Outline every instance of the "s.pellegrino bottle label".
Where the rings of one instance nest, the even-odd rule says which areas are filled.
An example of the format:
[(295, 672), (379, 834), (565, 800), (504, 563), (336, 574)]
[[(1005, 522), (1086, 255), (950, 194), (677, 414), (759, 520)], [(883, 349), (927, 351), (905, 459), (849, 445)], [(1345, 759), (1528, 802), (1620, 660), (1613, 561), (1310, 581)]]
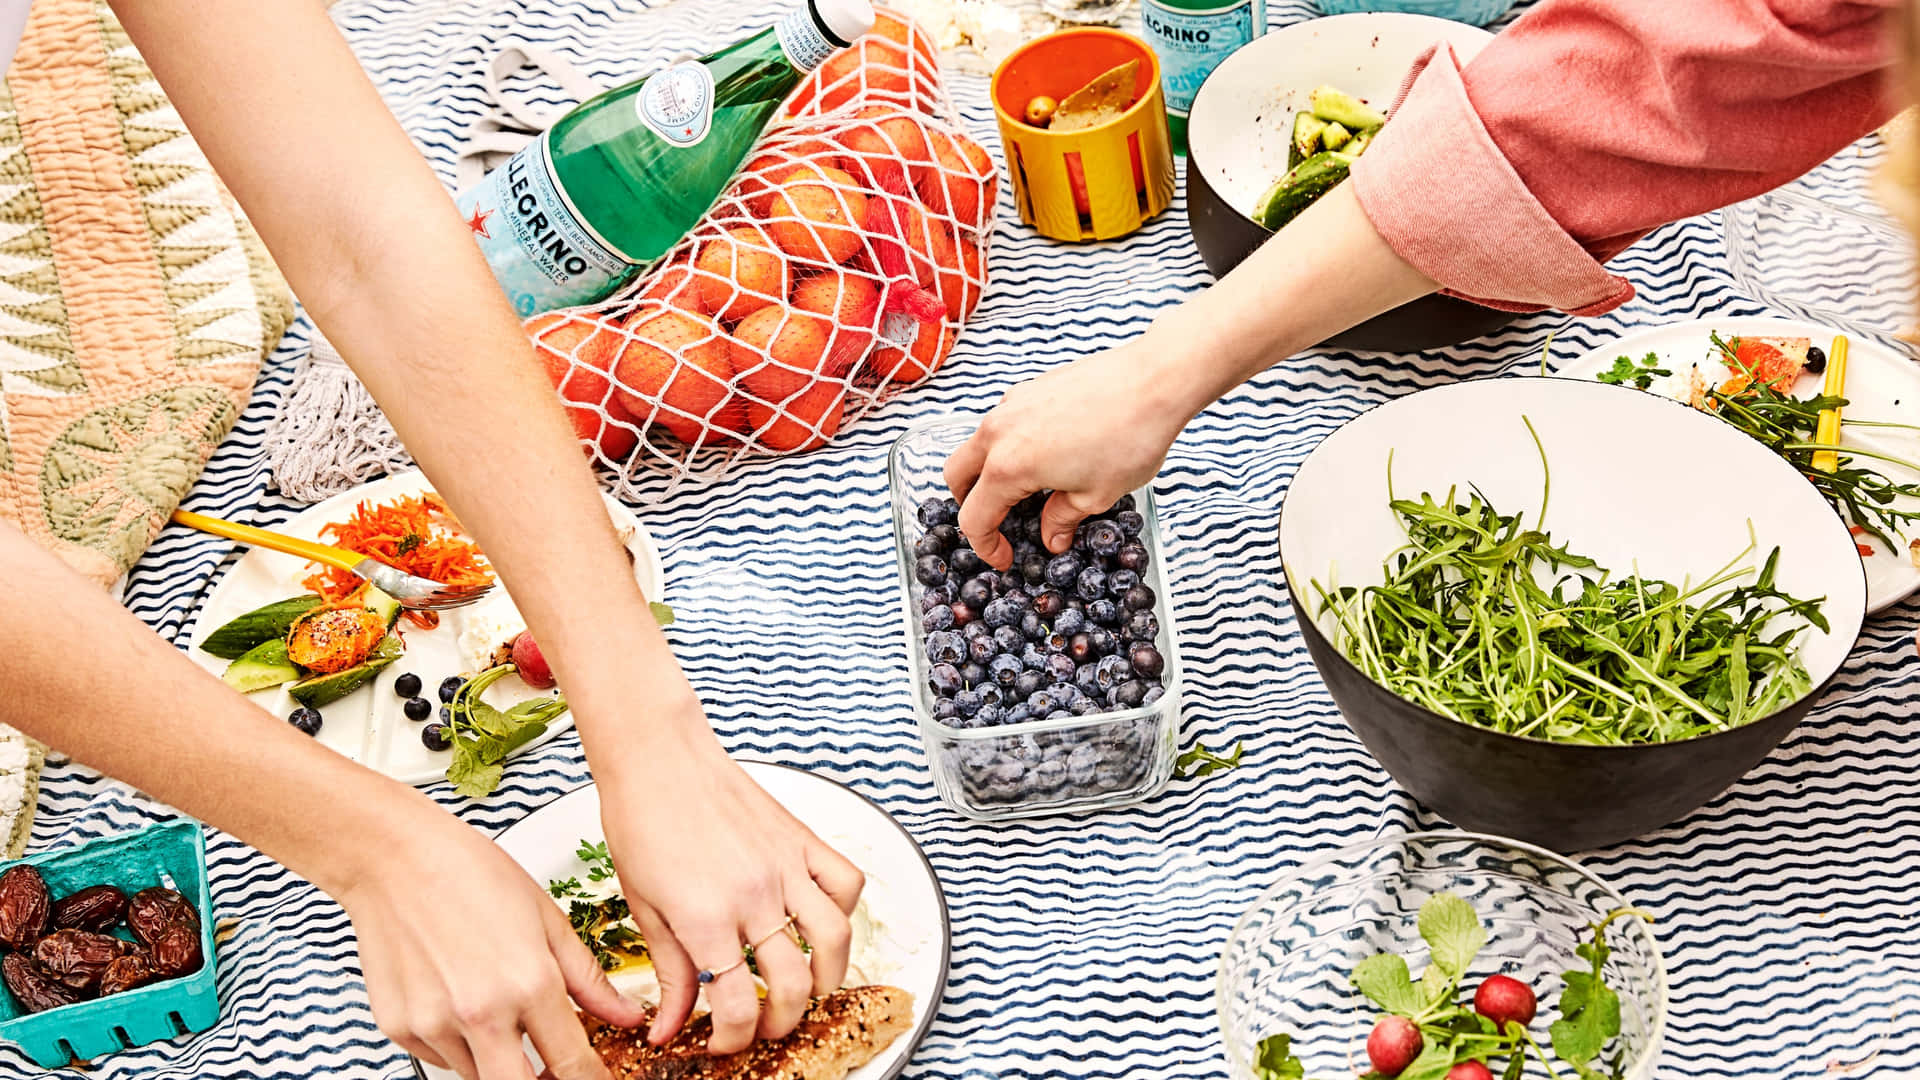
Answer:
[(1212, 70), (1232, 52), (1251, 42), (1258, 32), (1264, 30), (1264, 6), (1263, 0), (1243, 0), (1214, 7), (1201, 3), (1170, 3), (1166, 0), (1142, 0), (1141, 15), (1144, 34), (1161, 61), (1163, 86), (1168, 112), (1185, 117), (1200, 87)]
[(598, 301), (623, 282), (635, 266), (588, 227), (554, 179), (544, 133), (458, 198), (459, 209), (494, 274), (518, 314), (525, 318), (540, 312)]
[(696, 59), (676, 64), (649, 77), (636, 97), (636, 106), (640, 120), (650, 129), (673, 146), (686, 148), (698, 145), (710, 132), (715, 102), (715, 84), (711, 73), (705, 65)]
[(790, 13), (776, 25), (776, 38), (789, 63), (799, 71), (811, 71), (821, 64), (840, 47), (830, 40), (816, 23), (810, 11), (810, 5), (803, 5), (800, 9)]

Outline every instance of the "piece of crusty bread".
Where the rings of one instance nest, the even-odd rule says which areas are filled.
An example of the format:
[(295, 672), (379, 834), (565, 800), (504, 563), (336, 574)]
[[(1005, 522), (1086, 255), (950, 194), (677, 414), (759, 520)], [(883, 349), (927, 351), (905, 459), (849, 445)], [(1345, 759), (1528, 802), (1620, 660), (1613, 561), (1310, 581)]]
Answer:
[(693, 1018), (675, 1039), (661, 1048), (646, 1043), (647, 1023), (632, 1029), (614, 1027), (582, 1013), (591, 1042), (616, 1080), (840, 1080), (872, 1059), (912, 1026), (913, 1000), (909, 991), (889, 986), (867, 986), (843, 990), (813, 1001), (796, 1030), (784, 1039), (758, 1042), (740, 1053), (716, 1057), (705, 1052), (712, 1025), (706, 1014)]

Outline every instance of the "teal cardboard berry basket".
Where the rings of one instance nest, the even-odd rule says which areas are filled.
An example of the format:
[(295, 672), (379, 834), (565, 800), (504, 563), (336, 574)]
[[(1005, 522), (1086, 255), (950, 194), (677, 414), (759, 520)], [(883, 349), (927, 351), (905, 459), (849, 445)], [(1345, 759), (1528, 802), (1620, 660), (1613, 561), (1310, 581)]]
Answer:
[[(204, 832), (198, 822), (174, 821), (19, 860), (37, 868), (55, 899), (93, 884), (115, 884), (130, 895), (149, 886), (170, 886), (195, 905), (200, 917), (204, 963), (197, 972), (106, 997), (24, 1015), (11, 994), (0, 990), (0, 1038), (18, 1044), (39, 1066), (54, 1068), (212, 1027), (219, 1017)], [(124, 926), (114, 930), (115, 936), (130, 937)], [(16, 864), (0, 864), (0, 872)]]

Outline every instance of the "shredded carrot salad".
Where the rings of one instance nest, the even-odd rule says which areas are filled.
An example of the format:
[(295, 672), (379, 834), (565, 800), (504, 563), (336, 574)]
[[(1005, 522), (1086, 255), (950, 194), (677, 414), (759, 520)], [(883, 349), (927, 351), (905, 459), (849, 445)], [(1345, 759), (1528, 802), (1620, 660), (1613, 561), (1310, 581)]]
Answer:
[[(459, 535), (457, 521), (439, 495), (430, 492), (419, 496), (406, 496), (384, 504), (359, 503), (348, 520), (324, 525), (320, 535), (336, 546), (359, 553), (406, 572), (449, 585), (482, 585), (492, 582), (492, 574), (479, 547)], [(302, 583), (330, 603), (346, 599), (363, 585), (362, 579), (345, 570), (315, 564), (315, 569)]]

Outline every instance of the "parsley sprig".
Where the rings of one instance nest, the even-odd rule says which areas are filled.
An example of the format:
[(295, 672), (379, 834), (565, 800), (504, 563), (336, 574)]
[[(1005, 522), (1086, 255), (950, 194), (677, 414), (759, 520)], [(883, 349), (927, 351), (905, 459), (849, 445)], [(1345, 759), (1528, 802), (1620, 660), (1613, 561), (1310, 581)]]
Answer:
[[(1460, 998), (1460, 985), (1489, 936), (1473, 907), (1453, 893), (1431, 895), (1418, 913), (1418, 931), (1428, 946), (1430, 963), (1418, 980), (1413, 979), (1403, 956), (1379, 953), (1358, 964), (1349, 980), (1379, 1011), (1413, 1021), (1422, 1035), (1422, 1051), (1398, 1076), (1398, 1080), (1442, 1080), (1453, 1067), (1464, 1062), (1507, 1060), (1502, 1080), (1521, 1080), (1530, 1054), (1541, 1062), (1550, 1076), (1560, 1078), (1553, 1059), (1573, 1070), (1580, 1080), (1620, 1080), (1625, 1074), (1624, 1047), (1602, 1065), (1607, 1048), (1621, 1033), (1621, 1007), (1618, 995), (1605, 981), (1603, 973), (1610, 954), (1605, 932), (1618, 919), (1636, 917), (1652, 923), (1652, 916), (1637, 909), (1620, 909), (1591, 926), (1591, 939), (1576, 946), (1576, 953), (1589, 967), (1562, 973), (1565, 986), (1557, 1007), (1562, 1016), (1550, 1025), (1553, 1060), (1523, 1025), (1510, 1020), (1503, 1031)], [(1287, 1033), (1273, 1033), (1258, 1041), (1253, 1068), (1256, 1080), (1304, 1080), (1304, 1068)], [(1368, 1072), (1361, 1080), (1378, 1080), (1378, 1074)]]
[[(568, 901), (568, 921), (575, 934), (590, 951), (602, 970), (613, 970), (630, 958), (645, 955), (646, 949), (642, 936), (631, 920), (631, 912), (627, 901), (617, 895), (595, 901), (577, 876), (550, 880), (547, 889), (554, 898)], [(606, 841), (591, 842), (582, 839), (575, 855), (585, 866), (588, 882), (599, 882), (616, 879), (617, 875)]]
[(1180, 754), (1176, 761), (1174, 777), (1178, 779), (1202, 778), (1216, 773), (1238, 768), (1245, 748), (1243, 743), (1236, 744), (1230, 752), (1224, 754), (1211, 750), (1197, 741), (1194, 746)]
[(452, 752), (446, 775), (458, 794), (474, 799), (488, 795), (500, 784), (505, 757), (545, 733), (550, 723), (568, 710), (563, 695), (531, 699), (501, 711), (481, 700), (485, 689), (515, 669), (510, 663), (485, 670), (464, 684), (449, 704), (447, 726)]
[(1670, 376), (1673, 372), (1660, 366), (1662, 361), (1657, 353), (1648, 352), (1642, 361), (1637, 363), (1627, 356), (1621, 356), (1616, 359), (1611, 369), (1600, 373), (1597, 377), (1600, 382), (1618, 385), (1629, 385), (1642, 390), (1648, 389), (1656, 377)]

